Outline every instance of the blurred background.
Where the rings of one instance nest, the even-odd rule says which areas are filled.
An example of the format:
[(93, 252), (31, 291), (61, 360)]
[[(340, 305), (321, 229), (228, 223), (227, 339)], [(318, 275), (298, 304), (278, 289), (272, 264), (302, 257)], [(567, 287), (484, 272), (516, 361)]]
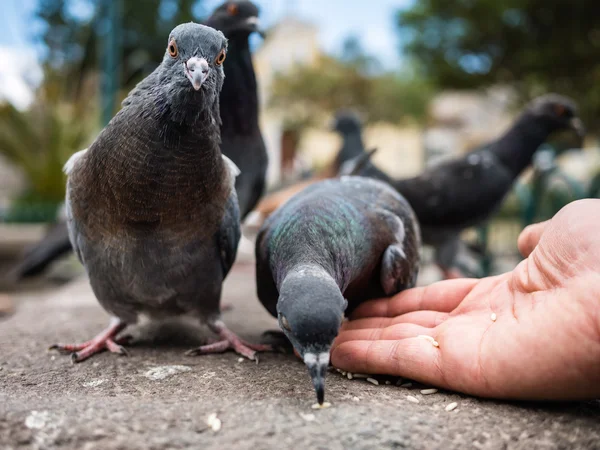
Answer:
[[(427, 164), (463, 153), (495, 138), (504, 131), (526, 101), (545, 92), (555, 92), (576, 98), (589, 133), (584, 146), (563, 136), (540, 149), (534, 167), (520, 181), (490, 225), (470, 232), (467, 237), (481, 250), (483, 273), (500, 272), (517, 262), (516, 237), (523, 226), (552, 216), (561, 206), (577, 198), (600, 196), (600, 154), (597, 134), (600, 121), (600, 2), (589, 0), (421, 0), (373, 0), (366, 2), (338, 0), (256, 0), (266, 37), (251, 36), (261, 103), (261, 126), (270, 158), (268, 177), (270, 190), (306, 177), (328, 164), (341, 146), (340, 137), (329, 129), (329, 122), (337, 110), (351, 108), (361, 113), (366, 147), (378, 147), (374, 162), (395, 177), (416, 176)], [(169, 31), (180, 22), (203, 20), (222, 1), (190, 0), (2, 0), (0, 18), (0, 261), (9, 261), (42, 236), (46, 224), (55, 220), (66, 189), (61, 167), (72, 153), (86, 147), (114, 114), (128, 91), (161, 62)]]

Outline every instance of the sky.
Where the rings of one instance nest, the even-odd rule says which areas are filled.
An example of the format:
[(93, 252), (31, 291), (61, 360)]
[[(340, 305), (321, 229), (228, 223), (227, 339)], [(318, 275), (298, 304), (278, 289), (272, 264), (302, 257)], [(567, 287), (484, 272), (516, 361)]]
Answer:
[[(384, 68), (393, 69), (400, 65), (397, 36), (394, 25), (394, 12), (411, 4), (413, 0), (255, 0), (261, 11), (261, 21), (267, 28), (288, 15), (292, 15), (316, 25), (319, 30), (319, 41), (323, 50), (329, 53), (336, 53), (340, 51), (343, 41), (350, 35), (358, 36), (366, 51), (378, 57)], [(6, 98), (20, 108), (26, 108), (32, 98), (32, 89), (41, 79), (41, 71), (37, 62), (43, 51), (41, 44), (35, 41), (34, 36), (42, 24), (35, 22), (32, 17), (39, 0), (0, 0), (0, 99)], [(220, 4), (223, 0), (204, 0), (203, 9), (209, 11)], [(85, 15), (89, 9), (85, 7), (85, 0), (74, 0), (82, 3), (76, 7), (78, 12)]]

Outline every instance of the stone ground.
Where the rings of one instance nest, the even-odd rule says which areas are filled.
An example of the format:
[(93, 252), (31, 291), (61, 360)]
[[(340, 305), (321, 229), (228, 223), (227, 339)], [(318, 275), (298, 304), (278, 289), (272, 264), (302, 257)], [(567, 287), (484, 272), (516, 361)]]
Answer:
[[(451, 392), (421, 395), (418, 384), (409, 389), (386, 384), (383, 376), (379, 387), (362, 380), (349, 380), (334, 372), (327, 377), (327, 399), (333, 407), (316, 411), (310, 408), (316, 399), (305, 367), (290, 354), (262, 354), (259, 365), (246, 360), (240, 362), (234, 353), (196, 357), (185, 357), (184, 351), (210, 335), (183, 324), (146, 325), (133, 329), (138, 342), (131, 346), (129, 358), (106, 353), (74, 366), (68, 357), (45, 351), (49, 344), (87, 339), (106, 325), (107, 316), (95, 301), (84, 277), (45, 295), (21, 293), (15, 297), (16, 313), (0, 321), (0, 449), (73, 449), (135, 449), (192, 448), (215, 449), (355, 449), (386, 448), (428, 449), (600, 449), (600, 401), (556, 404), (498, 402), (478, 399)], [(235, 308), (224, 315), (225, 321), (245, 338), (257, 341), (263, 331), (276, 328), (276, 324), (255, 298), (252, 264), (239, 263), (226, 282), (224, 300)], [(223, 422), (220, 431), (214, 432), (205, 421), (212, 412)], [(453, 401), (459, 404), (453, 412), (446, 412), (444, 407)], [(415, 396), (420, 403), (409, 403), (407, 395)]]

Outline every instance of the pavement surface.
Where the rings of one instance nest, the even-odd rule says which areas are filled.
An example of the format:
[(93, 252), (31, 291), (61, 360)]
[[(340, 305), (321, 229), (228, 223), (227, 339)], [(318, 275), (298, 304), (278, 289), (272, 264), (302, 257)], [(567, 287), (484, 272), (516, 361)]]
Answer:
[[(184, 356), (184, 351), (207, 340), (211, 333), (184, 323), (138, 325), (132, 330), (136, 339), (127, 358), (105, 353), (79, 364), (72, 364), (69, 357), (46, 351), (51, 343), (87, 340), (106, 326), (108, 316), (95, 301), (85, 277), (45, 294), (20, 294), (14, 299), (16, 313), (0, 321), (0, 449), (170, 449), (189, 448), (220, 449), (464, 449), (600, 449), (600, 401), (555, 404), (494, 402), (443, 391), (428, 396), (420, 393), (423, 386), (397, 387), (396, 380), (379, 377), (379, 387), (362, 380), (349, 380), (334, 372), (327, 376), (326, 400), (333, 404), (329, 409), (311, 410), (315, 397), (305, 366), (290, 354), (261, 354), (259, 365), (230, 353), (193, 357)], [(263, 309), (255, 296), (253, 264), (243, 263), (235, 266), (225, 285), (224, 302), (233, 304), (233, 310), (224, 314), (225, 323), (248, 340), (259, 341), (262, 331), (276, 329), (276, 323)], [(215, 412), (222, 425), (217, 432), (207, 425), (207, 418)], [(458, 407), (449, 413), (444, 407), (455, 401)], [(418, 398), (419, 404), (407, 400), (408, 394)]]

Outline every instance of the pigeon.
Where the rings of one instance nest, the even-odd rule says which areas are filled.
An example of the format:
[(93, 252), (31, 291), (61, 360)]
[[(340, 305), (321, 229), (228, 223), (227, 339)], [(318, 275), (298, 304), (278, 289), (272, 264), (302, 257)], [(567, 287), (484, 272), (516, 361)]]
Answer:
[(360, 175), (370, 177), (376, 178), (379, 172), (373, 165), (368, 163), (376, 150), (373, 149), (366, 152), (362, 136), (362, 123), (358, 114), (351, 110), (342, 110), (337, 113), (333, 124), (332, 129), (341, 135), (343, 143), (334, 160), (333, 165), (334, 175), (348, 175), (359, 169), (347, 166), (350, 163), (360, 166)]
[(345, 313), (349, 314), (362, 302), (373, 298), (392, 295), (414, 286), (418, 275), (420, 238), (419, 228), (411, 208), (406, 200), (386, 183), (362, 177), (348, 176), (315, 183), (293, 197), (269, 217), (258, 233), (256, 245), (256, 276), (258, 297), (269, 313), (276, 317), (282, 330), (308, 368), (319, 404), (324, 404), (325, 375), (327, 370), (331, 345), (338, 332)]
[(344, 162), (354, 159), (364, 153), (364, 145), (362, 135), (362, 123), (357, 113), (350, 110), (341, 110), (336, 114), (331, 128), (342, 136), (342, 146), (338, 152), (334, 160), (333, 165), (334, 170), (338, 172)]
[[(585, 132), (582, 122), (577, 116), (577, 107), (571, 99), (555, 94), (548, 94), (532, 100), (505, 133), (496, 140), (459, 158), (440, 163), (426, 170), (420, 175), (413, 178), (394, 180), (369, 162), (363, 163), (364, 169), (356, 173), (362, 176), (369, 176), (389, 183), (409, 201), (420, 223), (424, 244), (434, 246), (436, 264), (441, 268), (446, 278), (456, 278), (464, 276), (454, 267), (461, 256), (468, 265), (469, 250), (459, 236), (464, 229), (484, 223), (497, 210), (517, 179), (527, 167), (531, 165), (534, 154), (553, 132), (571, 129), (583, 138)], [(353, 163), (350, 159), (341, 171), (353, 170)], [(359, 162), (360, 157), (354, 159)]]
[(371, 154), (366, 156), (362, 136), (362, 123), (357, 113), (351, 110), (342, 110), (337, 112), (330, 126), (331, 130), (335, 131), (341, 134), (343, 141), (341, 147), (333, 161), (313, 176), (264, 197), (256, 206), (254, 211), (248, 215), (244, 223), (246, 230), (254, 230), (260, 227), (266, 218), (288, 199), (306, 187), (322, 180), (332, 178), (342, 174), (349, 175), (356, 171), (355, 165), (361, 165), (361, 175), (377, 178), (378, 172), (370, 173), (374, 166), (366, 163), (375, 151), (370, 149)]
[(93, 292), (101, 305), (112, 317), (108, 328), (84, 344), (57, 344), (50, 348), (72, 353), (73, 362), (80, 362), (105, 349), (118, 354), (126, 354), (118, 334), (141, 316), (159, 319), (174, 315), (190, 315), (204, 322), (220, 337), (220, 341), (192, 350), (189, 354), (220, 352), (230, 348), (250, 359), (255, 359), (255, 351), (266, 348), (241, 341), (221, 320), (219, 307), (222, 284), (234, 261), (240, 236), (239, 210), (233, 183), (239, 169), (220, 152), (219, 92), (223, 83), (227, 41), (222, 33), (204, 25), (188, 23), (177, 26), (170, 32), (164, 57), (160, 65), (134, 88), (123, 102), (123, 106), (88, 149), (74, 154), (65, 165), (67, 176), (66, 213), (71, 244), (87, 272)]
[(50, 263), (71, 252), (72, 248), (69, 240), (64, 203), (59, 210), (57, 222), (51, 225), (47, 231), (42, 241), (35, 244), (26, 250), (15, 266), (10, 269), (7, 277), (9, 281), (17, 281), (26, 278), (35, 276), (43, 272)]
[[(248, 1), (229, 1), (218, 7), (205, 24), (223, 32), (228, 40), (229, 47), (224, 67), (226, 78), (220, 95), (221, 133), (221, 152), (233, 160), (242, 172), (236, 179), (236, 188), (242, 219), (255, 207), (265, 188), (268, 157), (258, 123), (258, 100), (256, 79), (248, 44), (248, 36), (254, 32), (263, 33), (259, 28), (258, 10), (254, 4)], [(18, 263), (11, 271), (11, 279), (16, 281), (41, 273), (55, 260), (71, 252), (72, 248), (68, 236), (66, 221), (60, 219), (49, 231), (43, 239), (26, 252)]]
[(241, 173), (236, 179), (236, 188), (242, 221), (256, 205), (265, 190), (268, 156), (259, 125), (259, 104), (256, 78), (249, 46), (249, 35), (254, 32), (262, 33), (259, 28), (258, 9), (251, 1), (227, 1), (216, 9), (205, 24), (223, 32), (227, 38), (229, 47), (227, 59), (224, 66), (226, 78), (220, 95), (221, 113), (221, 134), (222, 138), (221, 149), (222, 153), (230, 158), (240, 169)]

